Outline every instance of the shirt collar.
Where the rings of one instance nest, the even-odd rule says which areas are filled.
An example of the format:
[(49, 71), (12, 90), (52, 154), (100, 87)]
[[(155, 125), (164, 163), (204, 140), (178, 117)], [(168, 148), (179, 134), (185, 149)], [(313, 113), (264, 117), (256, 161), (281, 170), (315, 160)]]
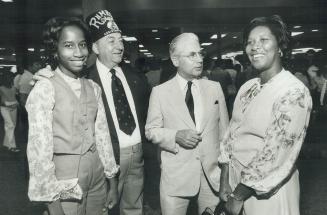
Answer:
[(111, 77), (110, 69), (114, 69), (116, 70), (116, 74), (117, 76), (121, 75), (122, 71), (122, 70), (118, 65), (113, 67), (114, 68), (109, 68), (106, 66), (97, 58), (96, 62), (96, 66), (97, 66), (99, 72), (105, 73), (108, 74), (108, 72)]
[(58, 66), (55, 71), (66, 81), (69, 83), (74, 82), (79, 82), (80, 80), (80, 78), (76, 78), (76, 79), (69, 76), (62, 72)]
[(269, 80), (266, 83), (262, 84), (261, 83), (260, 78), (257, 78), (257, 83), (259, 87), (260, 85), (260, 88), (262, 88), (268, 85), (269, 85), (277, 80), (284, 76), (287, 72), (283, 67), (282, 69), (279, 73), (274, 76)]
[[(187, 83), (188, 81), (180, 75), (179, 74), (178, 72), (176, 75), (177, 81), (180, 87), (180, 88), (182, 91), (183, 93), (187, 88)], [(198, 79), (194, 79), (192, 80), (193, 86), (194, 86), (198, 88), (199, 87), (199, 83)]]

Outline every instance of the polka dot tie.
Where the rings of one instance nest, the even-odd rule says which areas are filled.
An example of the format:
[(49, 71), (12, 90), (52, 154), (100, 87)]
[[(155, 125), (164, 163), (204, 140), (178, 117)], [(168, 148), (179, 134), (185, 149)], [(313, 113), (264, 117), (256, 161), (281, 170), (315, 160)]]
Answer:
[(109, 70), (112, 74), (112, 81), (111, 85), (112, 89), (112, 94), (114, 102), (116, 113), (117, 118), (119, 125), (120, 130), (129, 135), (131, 135), (135, 129), (136, 127), (135, 121), (130, 107), (127, 98), (126, 94), (121, 81), (116, 75), (116, 71), (113, 69)]
[(195, 124), (194, 108), (194, 103), (192, 93), (191, 91), (192, 83), (193, 82), (189, 81), (187, 83), (188, 87), (185, 98), (185, 101), (187, 106), (192, 119)]

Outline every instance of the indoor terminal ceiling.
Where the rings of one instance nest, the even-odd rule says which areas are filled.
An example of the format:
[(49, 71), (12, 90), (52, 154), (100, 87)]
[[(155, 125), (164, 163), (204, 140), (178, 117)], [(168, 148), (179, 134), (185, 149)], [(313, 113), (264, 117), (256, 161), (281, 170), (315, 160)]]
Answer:
[[(225, 53), (242, 50), (241, 32), (243, 28), (253, 17), (280, 14), (286, 21), (293, 32), (304, 32), (294, 37), (294, 44), (296, 48), (306, 47), (323, 48), (327, 47), (326, 43), (327, 29), (327, 2), (320, 0), (286, 0), (282, 1), (254, 0), (205, 0), (201, 1), (191, 0), (187, 1), (183, 0), (109, 0), (106, 7), (112, 14), (123, 32), (124, 36), (135, 37), (138, 41), (126, 42), (126, 46), (132, 48), (147, 49), (155, 58), (168, 58), (168, 45), (172, 38), (182, 32), (194, 32), (198, 34), (202, 43), (211, 44), (203, 47), (214, 57), (219, 53)], [(44, 23), (53, 16), (85, 16), (83, 6), (84, 1), (93, 1), (90, 0), (0, 0), (0, 7), (0, 58), (0, 62), (11, 62), (15, 60), (15, 52), (20, 49), (25, 48), (40, 50), (41, 30)], [(221, 35), (221, 40), (215, 39), (215, 35)]]

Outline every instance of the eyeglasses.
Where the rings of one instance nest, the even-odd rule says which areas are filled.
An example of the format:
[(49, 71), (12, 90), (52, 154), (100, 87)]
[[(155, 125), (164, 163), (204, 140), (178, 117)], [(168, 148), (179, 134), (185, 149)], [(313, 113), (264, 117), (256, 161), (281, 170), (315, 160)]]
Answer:
[(197, 57), (198, 57), (202, 59), (206, 56), (206, 52), (202, 50), (199, 52), (191, 52), (187, 55), (180, 55), (180, 56), (189, 58), (190, 60), (195, 61)]

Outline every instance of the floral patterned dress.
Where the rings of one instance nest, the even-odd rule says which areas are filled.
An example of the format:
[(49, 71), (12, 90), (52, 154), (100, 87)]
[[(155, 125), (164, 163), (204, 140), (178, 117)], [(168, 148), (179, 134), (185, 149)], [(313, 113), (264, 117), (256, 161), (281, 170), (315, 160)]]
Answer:
[(298, 173), (295, 164), (304, 140), (312, 106), (312, 100), (308, 89), (294, 76), (286, 70), (283, 70), (262, 86), (259, 78), (252, 79), (247, 82), (241, 87), (235, 100), (233, 113), (230, 125), (224, 139), (221, 144), (221, 154), (218, 159), (220, 163), (229, 163), (230, 184), (234, 190), (238, 183), (242, 183), (256, 191), (256, 195), (245, 201), (244, 206), (244, 214), (256, 215), (263, 214), (294, 215), (299, 214), (299, 188)]

